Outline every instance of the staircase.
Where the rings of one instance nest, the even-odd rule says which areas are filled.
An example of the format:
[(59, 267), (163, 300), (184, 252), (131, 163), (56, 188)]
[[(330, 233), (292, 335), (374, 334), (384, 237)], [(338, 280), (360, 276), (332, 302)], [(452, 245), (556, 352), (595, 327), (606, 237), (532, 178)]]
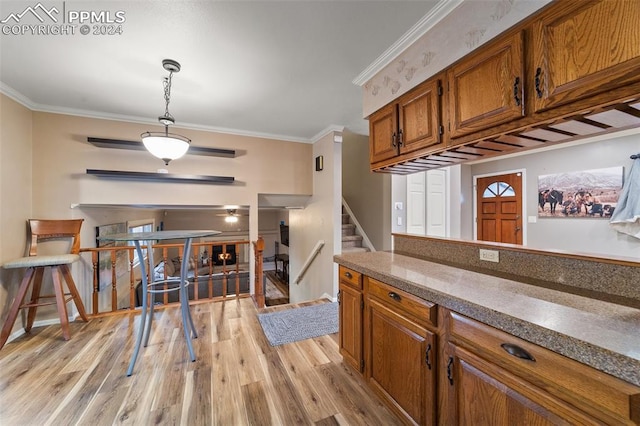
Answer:
[(362, 247), (362, 236), (356, 234), (356, 227), (351, 221), (350, 215), (345, 211), (343, 206), (342, 213), (342, 253), (355, 252), (366, 252), (371, 251), (366, 247)]

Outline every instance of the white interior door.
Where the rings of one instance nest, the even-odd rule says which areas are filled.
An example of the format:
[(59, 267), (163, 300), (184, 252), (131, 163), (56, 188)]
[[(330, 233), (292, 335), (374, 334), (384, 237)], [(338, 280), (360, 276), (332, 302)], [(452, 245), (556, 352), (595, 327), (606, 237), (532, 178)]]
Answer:
[(407, 207), (406, 232), (412, 234), (425, 235), (426, 229), (426, 176), (425, 172), (413, 173), (407, 176)]
[(448, 236), (447, 227), (447, 219), (448, 215), (447, 210), (447, 171), (440, 169), (427, 171), (426, 180), (427, 199), (426, 210), (426, 235), (433, 236), (444, 237)]

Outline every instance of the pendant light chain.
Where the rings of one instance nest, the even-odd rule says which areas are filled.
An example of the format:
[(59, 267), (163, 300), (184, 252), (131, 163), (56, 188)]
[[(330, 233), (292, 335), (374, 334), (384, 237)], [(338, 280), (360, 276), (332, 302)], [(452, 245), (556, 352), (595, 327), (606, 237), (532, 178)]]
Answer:
[(172, 78), (173, 72), (170, 72), (169, 77), (165, 77), (163, 80), (164, 92), (165, 101), (166, 103), (165, 112), (164, 116), (171, 119), (173, 122), (174, 120), (173, 116), (169, 113), (170, 94)]

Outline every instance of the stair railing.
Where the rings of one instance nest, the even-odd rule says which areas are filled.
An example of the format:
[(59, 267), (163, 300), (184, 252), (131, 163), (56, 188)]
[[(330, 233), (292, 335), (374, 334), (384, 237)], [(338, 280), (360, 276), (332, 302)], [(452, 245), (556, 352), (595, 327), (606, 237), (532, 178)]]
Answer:
[(350, 217), (351, 221), (352, 221), (356, 228), (356, 233), (363, 237), (362, 242), (371, 252), (375, 252), (376, 250), (370, 240), (357, 220), (357, 219), (344, 198), (342, 198), (342, 204), (346, 212)]
[(325, 244), (324, 240), (319, 240), (316, 244), (313, 250), (303, 265), (296, 279), (294, 280), (296, 284), (299, 284), (310, 266), (322, 249)]

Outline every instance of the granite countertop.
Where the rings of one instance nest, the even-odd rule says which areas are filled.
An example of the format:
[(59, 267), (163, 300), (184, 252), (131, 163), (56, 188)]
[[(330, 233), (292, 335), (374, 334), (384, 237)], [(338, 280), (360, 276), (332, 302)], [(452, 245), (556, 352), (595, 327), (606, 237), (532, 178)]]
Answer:
[(640, 386), (640, 309), (620, 305), (509, 280), (389, 252), (374, 252), (370, 253), (349, 253), (333, 256), (337, 263), (427, 300), (588, 365), (631, 383)]

